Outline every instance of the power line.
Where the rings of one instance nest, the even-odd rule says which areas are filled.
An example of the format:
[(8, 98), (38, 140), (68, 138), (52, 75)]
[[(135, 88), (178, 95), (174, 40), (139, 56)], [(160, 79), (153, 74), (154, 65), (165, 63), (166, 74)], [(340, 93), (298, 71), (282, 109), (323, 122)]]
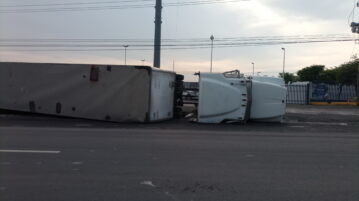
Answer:
[[(31, 47), (40, 47), (38, 48), (47, 47), (84, 47), (88, 48), (109, 47), (121, 47), (123, 46), (122, 42), (121, 44), (0, 44), (0, 47), (24, 47), (22, 48)], [(315, 40), (311, 40), (293, 41), (272, 41), (250, 42), (228, 42), (216, 43), (216, 46), (224, 46), (237, 45), (258, 44), (286, 44), (290, 43), (315, 42), (321, 42), (342, 41), (354, 41), (354, 39), (332, 39), (328, 40), (319, 39)], [(202, 43), (196, 44), (190, 43), (187, 43), (183, 44), (163, 44), (158, 46), (163, 47), (205, 47), (209, 46), (209, 43)], [(132, 47), (153, 47), (153, 45), (151, 44), (140, 44), (136, 45), (132, 45)]]
[[(79, 5), (81, 6), (79, 7), (73, 7), (73, 5), (70, 7), (56, 7), (41, 8), (40, 4), (36, 5), (23, 5), (25, 8), (5, 9), (0, 9), (0, 13), (24, 13), (45, 12), (50, 12), (73, 11), (92, 11), (97, 10), (120, 9), (128, 9), (145, 8), (149, 8), (154, 6), (154, 4), (153, 3), (149, 4), (138, 4), (118, 5), (96, 6), (89, 6), (85, 7), (80, 5), (86, 5), (90, 4), (90, 2), (89, 3), (85, 3), (81, 4), (77, 3), (72, 3), (75, 5)], [(235, 3), (243, 1), (250, 1), (248, 0), (205, 0), (201, 1), (188, 1), (176, 3), (171, 3), (163, 4), (164, 7), (182, 6), (186, 6), (203, 5), (212, 4)], [(149, 0), (142, 0), (141, 3), (145, 2), (149, 2)], [(38, 7), (40, 8), (27, 8), (25, 7), (32, 7), (30, 6)], [(91, 5), (92, 4), (96, 4), (101, 2), (91, 2)], [(129, 1), (122, 1), (122, 3), (125, 2), (131, 2)], [(56, 4), (52, 4), (50, 5), (54, 5)]]
[[(213, 47), (215, 48), (229, 48), (236, 47), (259, 46), (282, 45), (299, 44), (318, 43), (341, 42), (345, 42), (354, 41), (354, 39), (334, 39), (332, 40), (319, 40), (313, 41), (309, 40), (297, 41), (293, 41), (273, 42), (241, 43), (235, 43), (219, 44), (215, 46)], [(123, 48), (117, 48), (121, 46), (109, 46), (115, 48), (101, 48), (101, 46), (97, 47), (92, 49), (6, 49), (4, 50), (11, 51), (123, 51)], [(187, 50), (200, 49), (206, 49), (210, 48), (210, 44), (206, 45), (184, 46), (167, 46), (162, 50), (184, 50), (189, 49)], [(151, 48), (135, 48), (131, 49), (128, 50), (132, 51), (141, 51), (154, 50)], [(29, 46), (27, 47), (34, 48), (34, 46), (33, 46)], [(5, 46), (0, 46), (0, 47), (4, 47)], [(1, 48), (0, 51), (2, 51)]]
[(91, 7), (80, 7), (74, 8), (76, 7), (58, 8), (51, 8), (27, 9), (14, 9), (4, 10), (0, 10), (0, 13), (27, 13), (46, 12), (52, 12), (71, 11), (86, 11), (103, 10), (122, 9), (129, 9), (144, 8), (148, 8), (153, 7), (153, 4), (144, 4), (142, 5), (131, 5), (115, 6), (111, 6)]
[[(5, 45), (3, 44), (16, 45), (16, 46), (20, 43), (27, 45), (30, 43), (38, 43), (35, 45), (42, 45), (48, 43), (56, 45), (70, 43), (71, 45), (88, 43), (97, 44), (101, 43), (104, 44), (111, 43), (111, 44), (120, 42), (131, 43), (138, 46), (145, 46), (149, 43), (153, 43), (151, 39), (8, 39), (0, 38), (0, 44)], [(317, 36), (313, 35), (314, 36), (291, 37), (293, 36), (275, 37), (239, 37), (223, 38), (219, 38), (216, 40), (217, 44), (227, 42), (239, 42), (262, 41), (273, 41), (296, 40), (319, 40), (326, 39), (324, 40), (343, 39), (348, 39), (350, 40), (357, 39), (349, 35), (337, 35), (329, 36), (331, 35), (326, 36), (318, 35)], [(187, 43), (194, 44), (203, 43), (207, 44), (209, 39), (203, 38), (196, 38), (188, 39), (165, 39), (161, 40), (166, 44), (171, 43), (179, 44), (183, 45), (183, 43)]]
[[(66, 38), (9, 38), (0, 38), (0, 43), (8, 42), (13, 43), (21, 43), (19, 42), (27, 43), (31, 42), (42, 43), (51, 43), (49, 42), (56, 43), (112, 43), (116, 42), (135, 43), (152, 43), (154, 39), (137, 39), (129, 38), (127, 39), (113, 38)], [(352, 35), (348, 34), (318, 34), (316, 35), (303, 35), (281, 36), (266, 36), (244, 37), (222, 37), (216, 38), (216, 42), (229, 41), (265, 41), (272, 40), (270, 41), (287, 40), (320, 39), (353, 39)], [(207, 43), (209, 39), (205, 38), (178, 38), (174, 39), (169, 38), (161, 40), (164, 42), (174, 42), (178, 43), (189, 42), (194, 42), (198, 43), (203, 42)]]
[(1, 5), (0, 8), (4, 8), (19, 7), (33, 7), (54, 6), (58, 6), (79, 5), (83, 5), (102, 4), (113, 4), (124, 3), (143, 2), (153, 2), (153, 0), (120, 0), (116, 1), (106, 1), (84, 2), (80, 2), (62, 3), (56, 3), (38, 4), (29, 4), (11, 5)]

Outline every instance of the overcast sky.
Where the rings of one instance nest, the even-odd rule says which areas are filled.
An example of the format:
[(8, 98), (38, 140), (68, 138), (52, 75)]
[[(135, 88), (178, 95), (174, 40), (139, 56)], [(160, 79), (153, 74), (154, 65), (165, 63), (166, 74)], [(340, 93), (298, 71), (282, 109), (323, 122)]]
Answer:
[[(234, 37), (313, 35), (322, 34), (351, 34), (348, 24), (348, 17), (354, 5), (354, 0), (325, 0), (321, 1), (305, 0), (252, 0), (233, 3), (175, 7), (163, 7), (162, 38), (172, 39), (209, 38), (212, 33), (215, 38)], [(105, 39), (153, 39), (154, 33), (154, 7), (148, 8), (87, 11), (55, 12), (16, 13), (0, 13), (0, 38), (51, 38), (60, 39), (64, 38)], [(283, 52), (280, 47), (285, 47), (287, 55), (286, 66), (286, 72), (295, 72), (303, 67), (315, 64), (323, 64), (329, 67), (334, 67), (349, 60), (352, 55), (358, 52), (354, 42), (336, 42), (334, 43), (321, 43), (243, 47), (214, 48), (213, 67), (214, 71), (221, 72), (236, 69), (248, 74), (252, 71), (252, 62), (255, 62), (255, 71), (267, 75), (278, 75), (282, 70)], [(79, 63), (124, 64), (124, 51), (83, 51), (79, 52), (59, 51), (38, 52), (14, 51), (4, 47), (0, 47), (0, 61), (7, 61)], [(189, 75), (199, 71), (208, 71), (210, 64), (210, 48), (203, 49), (162, 50), (162, 69), (172, 70), (173, 61), (175, 61), (175, 70), (179, 73), (187, 75), (186, 81), (195, 79)], [(152, 65), (153, 57), (153, 51), (132, 50), (129, 46), (127, 54), (127, 64), (141, 65), (144, 58), (146, 65)], [(1, 0), (0, 6), (29, 4), (59, 3), (57, 0)], [(78, 2), (97, 2), (109, 0), (63, 0), (61, 3)], [(189, 0), (163, 0), (163, 3), (182, 2)]]

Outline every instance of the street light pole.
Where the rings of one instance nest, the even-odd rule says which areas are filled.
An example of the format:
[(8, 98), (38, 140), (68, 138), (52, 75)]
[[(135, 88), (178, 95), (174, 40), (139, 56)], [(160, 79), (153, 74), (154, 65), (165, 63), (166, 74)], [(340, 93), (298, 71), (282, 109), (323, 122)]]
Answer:
[(285, 67), (286, 53), (286, 49), (284, 48), (282, 48), (283, 52), (283, 74), (282, 75), (284, 80), (285, 74)]
[(213, 45), (214, 37), (212, 34), (210, 38), (211, 42), (211, 57), (210, 70), (211, 74), (212, 72), (212, 67), (213, 53)]
[(173, 58), (173, 62), (172, 69), (174, 73), (175, 70), (175, 60)]
[(125, 45), (123, 46), (125, 49), (125, 65), (127, 65), (127, 49), (129, 46), (130, 45)]
[(254, 77), (254, 67), (255, 63), (253, 62), (252, 61), (253, 70), (252, 74)]

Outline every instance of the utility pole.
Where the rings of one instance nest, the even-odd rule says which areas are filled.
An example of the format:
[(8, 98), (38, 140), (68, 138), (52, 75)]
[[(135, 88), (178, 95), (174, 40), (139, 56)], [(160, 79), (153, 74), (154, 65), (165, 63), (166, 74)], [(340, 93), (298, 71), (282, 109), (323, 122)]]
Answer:
[(156, 0), (155, 13), (155, 31), (154, 50), (154, 58), (153, 67), (155, 67), (160, 68), (161, 52), (161, 35), (162, 13), (162, 0)]
[(212, 72), (212, 68), (213, 54), (213, 45), (214, 37), (212, 34), (210, 38), (211, 42), (211, 57), (210, 70), (211, 74)]

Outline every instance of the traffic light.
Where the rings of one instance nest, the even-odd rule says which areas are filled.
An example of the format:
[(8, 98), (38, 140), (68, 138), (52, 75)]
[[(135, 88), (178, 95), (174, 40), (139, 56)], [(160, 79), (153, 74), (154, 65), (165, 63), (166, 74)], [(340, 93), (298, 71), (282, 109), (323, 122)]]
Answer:
[(358, 33), (359, 35), (359, 23), (353, 22), (352, 22), (350, 26), (351, 26), (351, 31), (354, 33)]

